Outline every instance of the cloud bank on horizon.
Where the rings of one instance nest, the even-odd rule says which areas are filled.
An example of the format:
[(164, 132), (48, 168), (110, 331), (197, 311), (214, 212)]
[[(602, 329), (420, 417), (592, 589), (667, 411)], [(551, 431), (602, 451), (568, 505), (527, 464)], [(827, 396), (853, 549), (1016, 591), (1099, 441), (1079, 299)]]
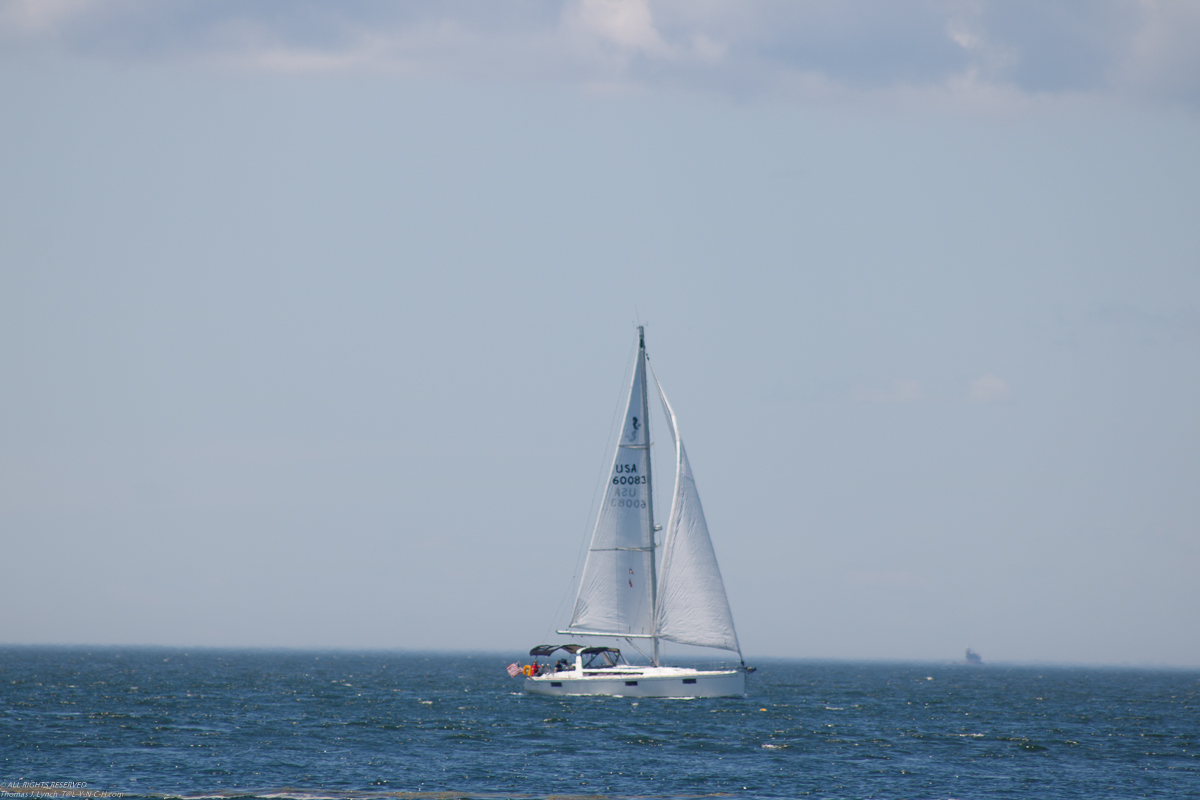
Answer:
[(110, 61), (181, 62), (288, 73), (375, 71), (427, 77), (475, 78), (566, 83), (594, 90), (657, 88), (699, 89), (739, 96), (780, 95), (820, 101), (860, 97), (992, 106), (1046, 97), (1113, 96), (1200, 108), (1200, 3), (1195, 0), (1089, 0), (1083, 3), (1036, 0), (905, 0), (883, 4), (824, 0), (517, 0), (500, 4), (455, 0), (397, 3), (368, 0), (351, 4), (317, 0), (281, 4), (264, 0), (182, 0), (168, 4), (137, 0), (10, 0), (0, 3), (0, 40), (10, 60), (39, 52)]

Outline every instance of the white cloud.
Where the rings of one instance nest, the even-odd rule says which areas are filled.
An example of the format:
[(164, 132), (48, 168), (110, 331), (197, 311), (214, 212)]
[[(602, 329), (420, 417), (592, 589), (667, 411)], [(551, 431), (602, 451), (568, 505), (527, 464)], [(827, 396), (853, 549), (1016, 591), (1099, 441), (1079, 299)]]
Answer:
[(95, 4), (94, 0), (11, 0), (0, 4), (0, 29), (12, 33), (31, 35), (51, 33), (77, 19), (90, 10)]
[(0, 39), (10, 59), (38, 49), (107, 60), (187, 60), (269, 70), (377, 70), (486, 79), (565, 81), (583, 86), (615, 81), (629, 85), (670, 86), (743, 94), (781, 93), (812, 99), (839, 97), (993, 106), (1024, 98), (1127, 95), (1200, 104), (1200, 4), (1191, 0), (1106, 0), (1068, 5), (986, 0), (905, 0), (884, 4), (838, 0), (528, 0), (489, 4), (452, 0), (430, 3), (308, 1), (284, 4), (262, 0), (181, 0), (167, 4), (133, 0), (0, 0)]
[(1173, 97), (1195, 105), (1200, 102), (1200, 3), (1189, 0), (1144, 0), (1141, 4), (1144, 16), (1128, 50), (1122, 54), (1114, 75), (1114, 83), (1128, 93)]
[(644, 0), (580, 0), (570, 7), (566, 16), (569, 21), (583, 31), (600, 39), (629, 51), (639, 51), (653, 55), (669, 55), (669, 49), (655, 27), (648, 3)]
[(971, 382), (969, 386), (969, 396), (973, 401), (982, 403), (999, 402), (1005, 401), (1011, 398), (1011, 388), (1007, 382), (993, 374), (988, 373)]

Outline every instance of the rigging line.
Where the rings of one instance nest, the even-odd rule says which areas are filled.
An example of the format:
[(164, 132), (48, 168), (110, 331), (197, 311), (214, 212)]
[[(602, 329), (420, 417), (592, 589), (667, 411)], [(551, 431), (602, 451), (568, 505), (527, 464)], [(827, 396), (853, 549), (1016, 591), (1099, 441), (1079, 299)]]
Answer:
[[(616, 438), (615, 432), (623, 410), (623, 398), (629, 387), (622, 381), (618, 390), (618, 398), (614, 409), (609, 432), (605, 442), (605, 447), (585, 525), (585, 535), (581, 540), (572, 575), (564, 593), (561, 598), (552, 620), (560, 619), (564, 605), (577, 585), (577, 581), (593, 531), (602, 486), (606, 488), (608, 470), (611, 466), (608, 462), (608, 455), (611, 451), (608, 444)], [(622, 375), (629, 375), (640, 345), (636, 344), (629, 352)], [(552, 621), (545, 633), (546, 639), (554, 631), (555, 623)]]
[(647, 660), (651, 660), (650, 656), (649, 656), (637, 646), (633, 640), (629, 638), (625, 638), (626, 643), (627, 643)]

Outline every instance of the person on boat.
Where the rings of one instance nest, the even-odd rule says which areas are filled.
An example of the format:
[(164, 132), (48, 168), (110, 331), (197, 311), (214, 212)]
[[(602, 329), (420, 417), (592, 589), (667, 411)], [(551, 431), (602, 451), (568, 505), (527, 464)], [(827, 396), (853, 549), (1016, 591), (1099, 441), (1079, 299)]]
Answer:
[(555, 665), (555, 672), (568, 671), (568, 665), (566, 659), (560, 658)]

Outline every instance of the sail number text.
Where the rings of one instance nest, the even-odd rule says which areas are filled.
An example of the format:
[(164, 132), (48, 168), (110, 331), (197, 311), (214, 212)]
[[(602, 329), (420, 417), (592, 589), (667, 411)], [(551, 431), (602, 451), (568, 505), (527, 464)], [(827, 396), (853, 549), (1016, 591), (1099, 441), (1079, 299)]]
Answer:
[[(638, 474), (637, 463), (632, 464), (616, 464), (614, 468), (615, 475), (612, 479), (613, 486), (632, 487), (647, 483), (647, 476)], [(646, 508), (646, 501), (637, 499), (638, 488), (621, 488), (614, 491), (610, 500), (610, 507), (627, 508)]]
[(646, 508), (646, 501), (637, 499), (639, 491), (635, 486), (647, 483), (647, 476), (638, 474), (637, 463), (631, 464), (616, 464), (614, 468), (616, 475), (612, 478), (612, 482), (615, 486), (628, 487), (614, 490), (610, 498), (610, 507), (627, 508)]
[(612, 480), (613, 485), (630, 485), (643, 484), (647, 482), (647, 476), (637, 474), (637, 464), (616, 464), (614, 468), (615, 475)]
[(628, 499), (620, 498), (614, 498), (610, 500), (610, 507), (629, 508), (645, 508), (647, 503), (643, 500), (640, 500), (632, 498)]

